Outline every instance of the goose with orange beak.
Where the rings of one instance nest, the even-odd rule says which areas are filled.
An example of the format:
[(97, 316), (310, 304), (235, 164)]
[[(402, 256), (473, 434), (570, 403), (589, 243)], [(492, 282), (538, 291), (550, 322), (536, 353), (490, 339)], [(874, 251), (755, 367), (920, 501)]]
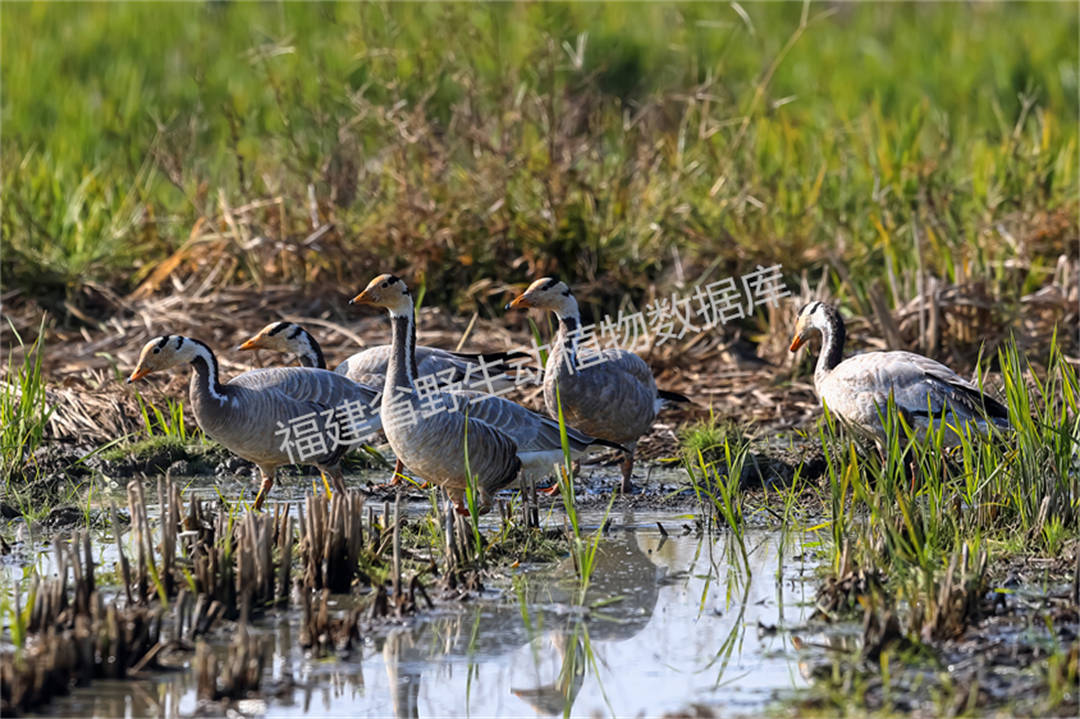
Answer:
[[(435, 386), (429, 381), (418, 383), (415, 347), (416, 326), (413, 298), (404, 282), (392, 274), (382, 274), (373, 279), (350, 303), (386, 309), (391, 321), (391, 352), (383, 389), (381, 409), (383, 429), (396, 455), (419, 477), (444, 487), (460, 513), (466, 513), (465, 494), (470, 475), (476, 480), (481, 508), (488, 507), (493, 493), (515, 481), (521, 472), (534, 476), (551, 473), (552, 466), (562, 459), (562, 447), (558, 423), (508, 400), (489, 393)], [(595, 444), (609, 444), (568, 428), (567, 434), (572, 455), (579, 455)]]
[[(347, 402), (359, 402), (367, 406), (373, 402), (376, 392), (326, 370), (296, 367), (258, 369), (241, 374), (223, 385), (220, 380), (218, 361), (209, 346), (199, 340), (179, 335), (165, 335), (148, 341), (141, 350), (139, 361), (126, 382), (138, 381), (152, 373), (186, 365), (192, 368), (189, 401), (198, 424), (205, 434), (239, 456), (252, 462), (259, 468), (262, 483), (254, 504), (256, 510), (261, 507), (272, 486), (278, 466), (295, 463), (312, 464), (331, 477), (336, 490), (344, 492), (345, 486), (339, 460), (348, 447), (339, 443), (332, 447), (329, 410)], [(312, 415), (317, 425), (307, 445), (283, 446), (289, 437), (283, 437), (281, 428), (306, 415)], [(366, 430), (377, 431), (377, 421)]]
[[(500, 352), (481, 354), (458, 353), (432, 347), (417, 347), (418, 376), (435, 375), (457, 379), (470, 375), (479, 377), (484, 371), (492, 380), (493, 388), (497, 389), (512, 385), (513, 379), (506, 373), (510, 369), (506, 362), (521, 353)], [(327, 364), (320, 344), (305, 328), (294, 322), (280, 321), (269, 324), (239, 346), (238, 350), (251, 350), (262, 349), (295, 355), (302, 366), (326, 369)], [(380, 388), (384, 383), (391, 350), (391, 345), (377, 345), (353, 354), (335, 368), (334, 372), (365, 386)], [(397, 485), (404, 479), (404, 465), (397, 459), (389, 485)]]
[(812, 301), (799, 308), (790, 349), (794, 353), (814, 335), (821, 335), (822, 343), (814, 374), (815, 391), (822, 403), (848, 425), (879, 440), (886, 436), (882, 421), (891, 395), (896, 407), (912, 427), (925, 429), (933, 423), (939, 426), (943, 420), (948, 430), (945, 435), (946, 444), (956, 444), (968, 425), (983, 435), (994, 429), (1004, 430), (1011, 427), (1007, 408), (946, 366), (928, 357), (905, 351), (873, 351), (842, 359), (846, 333), (844, 322), (835, 307), (819, 301)]
[[(495, 388), (500, 389), (513, 384), (513, 377), (507, 374), (510, 369), (507, 361), (523, 356), (521, 352), (466, 353), (419, 345), (416, 350), (419, 375), (439, 374), (457, 379), (480, 372), (482, 367), (491, 377)], [(239, 350), (262, 349), (294, 355), (302, 366), (324, 368), (328, 367), (321, 345), (307, 329), (295, 322), (279, 321), (267, 325), (239, 346)], [(391, 352), (389, 343), (366, 348), (353, 354), (336, 366), (333, 371), (361, 384), (379, 387), (383, 384)]]
[(506, 309), (535, 308), (550, 311), (556, 315), (559, 326), (545, 365), (543, 386), (545, 405), (550, 416), (557, 417), (560, 404), (566, 423), (589, 435), (619, 444), (625, 448), (622, 469), (621, 491), (627, 493), (633, 490), (632, 475), (634, 449), (640, 437), (649, 431), (660, 409), (668, 402), (691, 402), (689, 398), (678, 393), (658, 389), (650, 367), (631, 351), (610, 348), (598, 351), (584, 347), (578, 304), (567, 284), (554, 278), (543, 277), (535, 281), (520, 295), (507, 304)]

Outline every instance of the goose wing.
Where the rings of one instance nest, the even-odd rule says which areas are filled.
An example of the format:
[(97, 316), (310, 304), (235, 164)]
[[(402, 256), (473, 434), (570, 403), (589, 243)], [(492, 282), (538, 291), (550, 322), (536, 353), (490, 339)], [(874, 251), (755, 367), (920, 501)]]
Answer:
[[(501, 397), (475, 391), (460, 391), (446, 394), (450, 397), (467, 403), (461, 411), (467, 411), (469, 416), (494, 427), (511, 437), (522, 451), (561, 449), (561, 439), (558, 421), (532, 411), (521, 405)], [(568, 445), (572, 452), (582, 452), (597, 441), (572, 427), (566, 426)]]
[(925, 416), (929, 412), (939, 415), (947, 408), (966, 417), (980, 418), (984, 412), (993, 419), (1007, 420), (1008, 412), (1002, 404), (980, 392), (979, 388), (939, 362), (918, 354), (899, 351), (872, 352), (852, 357), (838, 365), (830, 378), (845, 389), (845, 393), (861, 396), (884, 408), (891, 390), (897, 407), (916, 416)]
[(335, 367), (334, 372), (360, 384), (373, 385), (379, 385), (386, 373), (390, 357), (391, 346), (387, 344), (367, 348), (350, 356)]
[[(438, 348), (421, 346), (416, 348), (417, 371), (420, 376), (432, 374), (442, 377), (447, 370), (453, 370), (452, 376), (445, 378), (449, 381), (462, 381), (467, 375), (473, 383), (480, 381), (479, 361), (484, 360), (494, 387), (506, 387), (514, 381), (506, 375), (510, 368), (505, 361), (519, 353), (493, 353), (489, 355), (477, 355), (461, 354)], [(354, 354), (338, 365), (334, 371), (360, 384), (379, 386), (384, 380), (390, 357), (391, 345), (379, 345)]]
[(579, 365), (586, 365), (569, 374), (549, 371), (545, 373), (545, 402), (550, 415), (557, 415), (555, 387), (557, 378), (559, 389), (559, 396), (568, 422), (587, 434), (621, 443), (632, 442), (648, 430), (657, 412), (659, 401), (655, 381), (647, 364), (639, 356), (624, 350), (606, 350), (601, 354), (602, 360), (594, 364), (596, 354), (579, 356)]
[(310, 404), (323, 408), (334, 407), (346, 401), (355, 400), (371, 404), (379, 393), (378, 389), (356, 383), (338, 373), (315, 368), (297, 367), (281, 367), (252, 370), (236, 377), (227, 384), (259, 392), (267, 396), (276, 395), (276, 399)]

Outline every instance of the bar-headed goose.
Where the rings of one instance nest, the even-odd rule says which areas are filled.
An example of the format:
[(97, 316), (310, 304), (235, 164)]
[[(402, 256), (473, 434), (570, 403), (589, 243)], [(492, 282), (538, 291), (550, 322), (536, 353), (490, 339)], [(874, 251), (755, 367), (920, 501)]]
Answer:
[[(475, 354), (454, 352), (437, 348), (416, 347), (418, 376), (435, 375), (444, 383), (459, 382), (471, 375), (474, 379), (485, 375), (491, 378), (491, 389), (501, 389), (513, 384), (513, 378), (507, 374), (510, 368), (505, 362), (522, 354), (514, 352), (502, 352)], [(265, 349), (295, 355), (302, 366), (326, 369), (327, 364), (319, 342), (303, 327), (293, 322), (280, 321), (269, 324), (239, 346), (239, 350)], [(380, 345), (357, 352), (338, 365), (334, 371), (364, 385), (381, 388), (384, 383), (391, 345)], [(391, 485), (400, 484), (404, 467), (399, 457), (395, 462)]]
[(623, 445), (626, 449), (622, 465), (622, 492), (632, 492), (633, 453), (639, 438), (649, 430), (658, 412), (666, 402), (691, 402), (688, 398), (678, 393), (658, 389), (649, 366), (633, 352), (612, 348), (600, 350), (600, 354), (579, 346), (580, 315), (577, 303), (569, 287), (557, 279), (544, 277), (533, 282), (526, 291), (507, 304), (506, 308), (537, 308), (554, 312), (560, 324), (546, 362), (543, 385), (545, 404), (550, 415), (557, 416), (560, 401), (565, 422), (590, 435)]
[[(513, 482), (521, 471), (536, 475), (547, 473), (562, 457), (558, 423), (502, 398), (486, 393), (426, 386), (419, 389), (415, 350), (415, 321), (413, 300), (405, 283), (394, 275), (384, 274), (373, 279), (351, 302), (383, 308), (389, 311), (392, 329), (392, 350), (384, 385), (381, 408), (384, 431), (393, 449), (409, 468), (425, 479), (444, 487), (459, 511), (465, 512), (464, 496), (467, 481), (465, 458), (467, 442), (469, 468), (477, 480), (481, 504), (488, 505), (491, 494)], [(612, 444), (593, 439), (566, 427), (572, 454), (579, 454), (593, 444)]]
[(314, 465), (331, 477), (337, 490), (343, 491), (345, 487), (339, 460), (348, 448), (346, 444), (333, 441), (335, 428), (328, 426), (334, 419), (334, 413), (326, 412), (350, 401), (369, 408), (378, 392), (327, 370), (294, 367), (258, 369), (246, 372), (224, 384), (220, 382), (217, 361), (211, 349), (202, 341), (179, 335), (166, 335), (147, 342), (141, 351), (138, 363), (128, 379), (128, 384), (152, 373), (183, 364), (191, 364), (190, 403), (198, 424), (207, 435), (241, 457), (257, 464), (263, 479), (255, 504), (258, 509), (273, 485), (277, 467), (295, 462), (282, 440), (292, 439), (280, 430), (298, 418), (309, 414), (326, 446), (320, 447), (318, 438), (311, 446), (315, 455), (307, 458), (298, 446), (295, 461)]
[(881, 420), (891, 393), (897, 408), (914, 428), (927, 428), (932, 413), (936, 424), (943, 415), (950, 430), (944, 438), (947, 443), (956, 444), (967, 423), (985, 435), (990, 425), (1002, 429), (1010, 427), (1007, 408), (944, 365), (927, 357), (906, 351), (872, 351), (841, 360), (847, 331), (836, 308), (819, 301), (810, 301), (799, 310), (790, 351), (797, 351), (815, 331), (822, 335), (822, 345), (814, 373), (814, 385), (818, 397), (832, 412), (846, 423), (879, 439), (885, 437)]
[[(440, 378), (457, 381), (469, 374), (476, 378), (481, 362), (493, 380), (493, 387), (500, 388), (513, 383), (513, 379), (504, 374), (510, 369), (506, 362), (521, 355), (515, 352), (463, 353), (427, 346), (416, 347), (418, 375), (438, 374)], [(240, 350), (266, 349), (295, 355), (302, 366), (328, 368), (321, 347), (305, 328), (293, 322), (281, 321), (269, 324), (239, 346)], [(366, 348), (350, 356), (335, 367), (334, 371), (362, 384), (382, 386), (391, 354), (391, 345), (385, 344)]]

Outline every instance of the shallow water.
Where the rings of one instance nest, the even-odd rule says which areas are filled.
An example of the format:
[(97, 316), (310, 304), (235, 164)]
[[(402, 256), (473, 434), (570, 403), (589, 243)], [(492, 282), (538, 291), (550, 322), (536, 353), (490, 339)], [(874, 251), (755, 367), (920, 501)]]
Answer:
[[(626, 515), (613, 516), (613, 529), (605, 538), (583, 603), (570, 559), (551, 565), (520, 569), (502, 585), (466, 603), (438, 602), (436, 608), (396, 626), (381, 628), (346, 660), (309, 660), (298, 646), (297, 612), (274, 612), (257, 621), (257, 630), (270, 638), (262, 698), (237, 705), (241, 713), (271, 716), (526, 716), (568, 714), (575, 716), (660, 714), (703, 703), (733, 713), (754, 713), (782, 693), (806, 686), (791, 632), (806, 640), (804, 622), (812, 610), (812, 569), (792, 535), (782, 552), (780, 532), (747, 532), (748, 570), (731, 534), (710, 537), (674, 536), (687, 519), (671, 515)], [(53, 702), (44, 715), (109, 717), (186, 716), (197, 710), (194, 678), (189, 672), (162, 673), (149, 680), (93, 683)], [(659, 519), (673, 535), (664, 538), (655, 524)]]

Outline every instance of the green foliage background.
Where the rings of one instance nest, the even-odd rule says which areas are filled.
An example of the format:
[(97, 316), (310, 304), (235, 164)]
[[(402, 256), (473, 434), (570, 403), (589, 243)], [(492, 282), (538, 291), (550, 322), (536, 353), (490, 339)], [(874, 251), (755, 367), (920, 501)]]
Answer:
[[(246, 266), (229, 280), (340, 281), (350, 290), (378, 268), (424, 274), (430, 301), (483, 301), (476, 283), (486, 277), (522, 282), (537, 272), (557, 272), (613, 298), (622, 290), (643, 293), (679, 260), (691, 268), (745, 272), (755, 263), (782, 262), (790, 273), (840, 261), (853, 279), (840, 291), (858, 296), (883, 277), (898, 299), (910, 293), (913, 269), (920, 265), (950, 283), (981, 275), (1005, 298), (1036, 286), (1075, 232), (1077, 135), (1077, 7), (1074, 3), (631, 4), (207, 3), (6, 3), (2, 4), (3, 284), (32, 288), (45, 299), (76, 299), (87, 280), (130, 291), (148, 266), (182, 245), (198, 218), (218, 216), (223, 198), (233, 206), (261, 198), (283, 198), (260, 219), (267, 234), (284, 245), (297, 265)], [(300, 245), (311, 231), (309, 184), (321, 219), (335, 225), (318, 250)], [(1002, 268), (1018, 252), (1035, 262), (1021, 277)], [(1053, 212), (1064, 213), (1064, 229), (1039, 230)], [(915, 229), (926, 257), (916, 257)]]

